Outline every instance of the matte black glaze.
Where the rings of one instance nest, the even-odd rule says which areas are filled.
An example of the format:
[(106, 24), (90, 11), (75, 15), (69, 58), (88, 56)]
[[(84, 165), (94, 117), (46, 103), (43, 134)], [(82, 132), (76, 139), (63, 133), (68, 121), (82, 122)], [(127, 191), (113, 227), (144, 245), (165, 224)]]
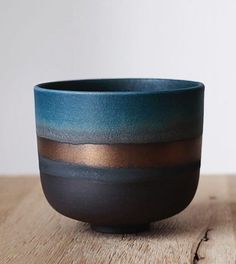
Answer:
[(129, 177), (119, 175), (112, 178), (109, 173), (104, 174), (99, 181), (99, 173), (97, 178), (90, 172), (87, 176), (82, 173), (81, 176), (77, 173), (74, 177), (70, 175), (58, 176), (41, 173), (41, 181), (45, 195), (49, 203), (59, 212), (66, 216), (93, 224), (95, 230), (106, 231), (112, 232), (113, 227), (115, 232), (124, 228), (123, 232), (128, 232), (127, 226), (130, 226), (130, 230), (136, 229), (142, 231), (143, 228), (136, 228), (131, 226), (143, 225), (147, 226), (148, 223), (171, 216), (183, 210), (191, 201), (195, 193), (197, 187), (199, 175), (199, 165), (195, 164), (181, 169), (176, 168), (175, 172), (169, 169), (158, 172), (153, 171), (149, 174), (142, 171), (135, 177), (131, 172)]

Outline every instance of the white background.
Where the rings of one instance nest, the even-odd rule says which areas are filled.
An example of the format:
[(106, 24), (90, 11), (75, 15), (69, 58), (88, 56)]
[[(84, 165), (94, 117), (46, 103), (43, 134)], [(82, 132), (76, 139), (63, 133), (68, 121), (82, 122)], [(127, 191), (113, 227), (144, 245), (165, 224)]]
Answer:
[(0, 7), (0, 174), (29, 174), (38, 172), (34, 116), (33, 85), (41, 82), (65, 79), (115, 77), (154, 77), (186, 79), (201, 81), (205, 83), (205, 117), (203, 150), (202, 173), (236, 173), (236, 120), (235, 116), (236, 80), (236, 0), (230, 0), (161, 0), (115, 0), (71, 0), (67, 1), (57, 0), (42, 0), (38, 1), (26, 0), (16, 0), (6, 1), (0, 0)]

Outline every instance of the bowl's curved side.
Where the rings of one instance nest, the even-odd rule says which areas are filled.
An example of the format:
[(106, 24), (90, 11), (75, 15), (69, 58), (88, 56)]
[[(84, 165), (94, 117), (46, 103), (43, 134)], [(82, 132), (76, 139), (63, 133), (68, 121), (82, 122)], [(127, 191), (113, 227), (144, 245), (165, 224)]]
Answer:
[[(183, 89), (170, 91), (141, 93), (137, 91), (117, 93), (82, 92), (44, 89), (35, 89), (36, 126), (38, 142), (39, 161), (42, 185), (46, 197), (50, 204), (59, 212), (69, 217), (90, 223), (97, 226), (125, 226), (145, 224), (174, 215), (184, 209), (191, 201), (195, 193), (198, 183), (201, 154), (201, 148), (203, 121), (204, 86), (200, 85), (193, 89)], [(145, 89), (145, 82), (141, 82), (139, 88)], [(138, 84), (131, 82), (130, 86)]]
[(203, 102), (204, 90), (202, 87), (192, 90), (187, 90), (164, 93), (154, 93), (142, 94), (138, 93), (128, 94), (107, 94), (73, 93), (57, 91), (43, 90), (35, 90), (35, 99), (36, 121), (37, 135), (43, 138), (47, 138), (58, 142), (76, 144), (136, 144), (166, 142), (172, 142), (185, 139), (189, 139), (201, 136), (202, 132), (203, 112)]
[[(55, 175), (49, 174), (49, 170), (41, 171), (41, 180), (44, 193), (48, 201), (54, 209), (66, 216), (95, 225), (106, 226), (115, 226), (145, 224), (171, 216), (181, 211), (190, 203), (193, 198), (197, 188), (199, 175), (199, 162), (198, 162), (176, 168), (152, 169), (122, 169), (121, 171), (102, 169), (88, 169), (86, 177), (86, 168), (76, 169), (76, 175), (65, 174)], [(44, 159), (40, 161), (50, 163), (52, 162)]]

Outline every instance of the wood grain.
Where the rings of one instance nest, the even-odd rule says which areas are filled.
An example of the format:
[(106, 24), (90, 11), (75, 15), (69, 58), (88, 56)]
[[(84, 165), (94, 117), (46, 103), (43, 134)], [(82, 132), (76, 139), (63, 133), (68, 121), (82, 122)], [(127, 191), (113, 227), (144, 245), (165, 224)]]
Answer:
[(32, 263), (139, 263), (218, 263), (223, 264), (236, 262), (236, 246), (235, 242), (236, 230), (236, 177), (220, 176), (201, 177), (197, 194), (194, 200), (188, 208), (176, 216), (153, 224), (150, 232), (135, 235), (117, 235), (101, 234), (91, 231), (88, 225), (63, 217), (50, 208), (43, 195), (38, 177), (0, 177), (0, 263), (15, 263), (19, 264)]

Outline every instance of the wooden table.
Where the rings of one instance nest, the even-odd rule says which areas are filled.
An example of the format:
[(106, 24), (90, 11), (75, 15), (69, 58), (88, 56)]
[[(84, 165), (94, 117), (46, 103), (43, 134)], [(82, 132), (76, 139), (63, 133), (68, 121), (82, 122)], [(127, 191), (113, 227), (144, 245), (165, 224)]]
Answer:
[(218, 263), (222, 264), (235, 263), (236, 247), (235, 241), (236, 233), (236, 177), (228, 176), (202, 176), (200, 182), (199, 188), (194, 200), (188, 208), (176, 216), (153, 224), (150, 232), (130, 235), (113, 235), (96, 233), (90, 230), (87, 224), (69, 219), (55, 212), (48, 204), (43, 195), (38, 177), (0, 177), (0, 263), (15, 263), (19, 264), (48, 263), (137, 263)]

